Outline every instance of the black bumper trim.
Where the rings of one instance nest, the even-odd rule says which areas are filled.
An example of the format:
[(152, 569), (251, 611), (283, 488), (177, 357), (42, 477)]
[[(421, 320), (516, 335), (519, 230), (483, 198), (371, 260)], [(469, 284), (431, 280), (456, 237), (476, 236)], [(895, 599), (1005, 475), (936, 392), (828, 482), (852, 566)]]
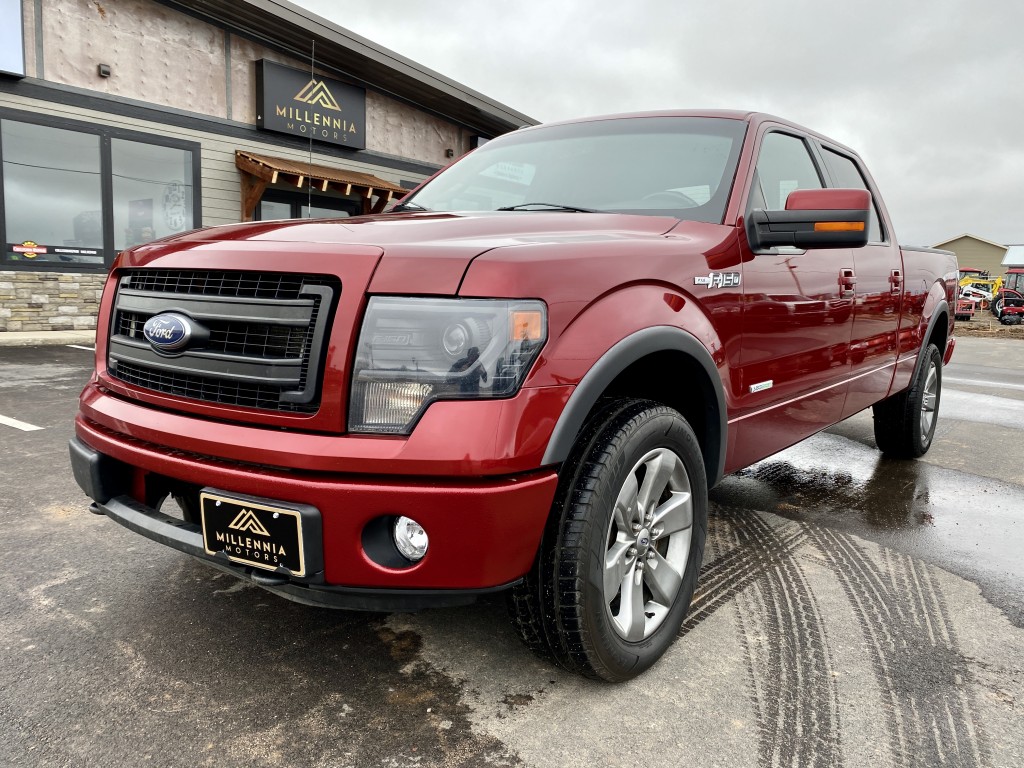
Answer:
[[(430, 608), (463, 606), (473, 603), (479, 596), (501, 592), (519, 584), (521, 579), (500, 586), (478, 589), (391, 589), (350, 587), (294, 581), (279, 573), (231, 563), (223, 553), (211, 557), (205, 551), (200, 526), (170, 516), (140, 503), (124, 493), (124, 477), (107, 478), (104, 471), (118, 473), (123, 471), (124, 465), (91, 448), (77, 438), (71, 441), (71, 461), (74, 474), (82, 489), (95, 501), (94, 510), (100, 512), (126, 528), (159, 543), (194, 557), (203, 563), (293, 601), (310, 606), (338, 609), (380, 612), (410, 612)], [(93, 495), (97, 489), (120, 487), (123, 493), (101, 499)], [(311, 582), (324, 579), (322, 573), (311, 575)]]
[(125, 493), (131, 481), (131, 468), (121, 462), (94, 450), (76, 437), (71, 439), (69, 443), (70, 461), (74, 478), (87, 496), (100, 503), (104, 503), (114, 496)]

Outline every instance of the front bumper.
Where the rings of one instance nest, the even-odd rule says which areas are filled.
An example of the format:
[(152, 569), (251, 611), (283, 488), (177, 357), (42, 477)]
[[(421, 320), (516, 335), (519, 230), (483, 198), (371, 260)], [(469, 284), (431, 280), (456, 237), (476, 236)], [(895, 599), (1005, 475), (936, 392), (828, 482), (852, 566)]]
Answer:
[[(368, 610), (412, 610), (429, 606), (466, 604), (480, 594), (505, 588), (517, 582), (532, 565), (557, 484), (557, 476), (552, 470), (504, 479), (433, 481), (297, 472), (228, 462), (171, 450), (126, 437), (80, 417), (76, 424), (78, 436), (70, 442), (72, 466), (78, 485), (96, 502), (95, 508), (131, 530), (296, 601), (316, 605)], [(320, 511), (323, 570), (304, 579), (289, 578), (271, 571), (230, 563), (225, 556), (206, 554), (199, 525), (169, 516), (145, 504), (147, 482), (154, 477), (164, 482), (216, 487), (227, 491), (313, 507)], [(399, 515), (413, 516), (430, 535), (430, 548), (423, 561), (401, 568), (382, 565), (366, 552), (366, 535), (382, 519)]]
[(503, 590), (515, 583), (488, 589), (467, 590), (383, 589), (353, 588), (293, 581), (273, 573), (232, 563), (222, 556), (211, 557), (205, 553), (199, 526), (178, 520), (137, 502), (129, 496), (117, 496), (93, 505), (92, 510), (106, 515), (130, 530), (197, 558), (213, 567), (254, 584), (287, 599), (311, 606), (341, 609), (389, 612), (408, 612), (429, 608), (458, 606), (471, 603), (480, 595)]

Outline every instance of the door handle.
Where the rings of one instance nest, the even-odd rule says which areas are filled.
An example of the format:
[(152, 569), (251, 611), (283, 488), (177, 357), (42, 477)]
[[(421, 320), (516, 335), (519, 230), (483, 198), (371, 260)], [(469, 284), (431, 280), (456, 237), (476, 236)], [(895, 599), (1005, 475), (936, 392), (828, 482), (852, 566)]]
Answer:
[(895, 294), (899, 294), (901, 291), (903, 283), (903, 277), (900, 269), (892, 269), (890, 275), (889, 280), (891, 288), (891, 293)]
[(845, 268), (841, 270), (839, 279), (840, 297), (845, 298), (852, 297), (855, 293), (855, 288), (857, 281), (854, 269)]

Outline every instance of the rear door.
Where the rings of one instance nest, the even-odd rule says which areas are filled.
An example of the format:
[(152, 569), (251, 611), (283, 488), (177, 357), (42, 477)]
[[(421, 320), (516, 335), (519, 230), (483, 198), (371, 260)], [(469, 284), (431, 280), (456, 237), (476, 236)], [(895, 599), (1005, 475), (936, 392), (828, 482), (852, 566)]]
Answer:
[(904, 278), (901, 252), (893, 237), (884, 226), (874, 191), (869, 185), (858, 161), (852, 156), (837, 148), (821, 146), (823, 164), (830, 178), (830, 186), (838, 188), (863, 189), (872, 193), (873, 205), (869, 218), (869, 244), (852, 252), (855, 274), (855, 303), (850, 349), (851, 381), (843, 411), (843, 418), (863, 410), (888, 392), (895, 368), (902, 290)]

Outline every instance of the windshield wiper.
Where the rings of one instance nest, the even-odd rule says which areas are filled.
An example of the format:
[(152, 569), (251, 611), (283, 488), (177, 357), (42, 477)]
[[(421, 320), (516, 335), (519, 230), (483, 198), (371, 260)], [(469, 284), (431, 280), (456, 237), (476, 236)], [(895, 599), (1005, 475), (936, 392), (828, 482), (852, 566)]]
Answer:
[(531, 202), (510, 206), (500, 207), (495, 210), (500, 211), (511, 211), (526, 210), (535, 207), (540, 207), (554, 210), (578, 212), (591, 213), (599, 213), (600, 211), (593, 209), (567, 205), (542, 202)]
[(397, 204), (392, 210), (392, 212), (413, 211), (429, 211), (430, 209), (411, 201), (410, 202)]

